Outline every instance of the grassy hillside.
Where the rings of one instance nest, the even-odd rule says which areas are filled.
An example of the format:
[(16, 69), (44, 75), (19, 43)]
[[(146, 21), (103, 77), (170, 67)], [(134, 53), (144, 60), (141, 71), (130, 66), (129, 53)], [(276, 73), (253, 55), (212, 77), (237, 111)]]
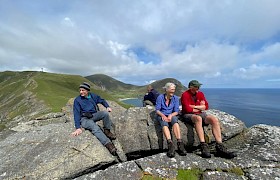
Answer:
[[(98, 74), (94, 75), (84, 77), (86, 78), (95, 84), (101, 87), (113, 96), (117, 98), (133, 98), (140, 97), (144, 95), (146, 91), (146, 85), (144, 86), (139, 86), (128, 84), (126, 84), (111, 77), (106, 75), (101, 74)], [(164, 85), (168, 82), (173, 82), (177, 86), (175, 95), (181, 96), (182, 92), (186, 90), (186, 87), (181, 84), (181, 82), (173, 78), (164, 78), (166, 79), (159, 80), (152, 83), (152, 86), (161, 93), (164, 93), (164, 88), (163, 90)]]
[(173, 78), (164, 78), (166, 79), (159, 80), (152, 83), (152, 86), (159, 91), (159, 92), (164, 93), (164, 89), (163, 88), (167, 82), (171, 82), (175, 84), (176, 86), (176, 90), (175, 94), (178, 96), (182, 96), (181, 95), (187, 88), (179, 81)]
[[(48, 112), (60, 112), (62, 107), (65, 106), (69, 99), (75, 97), (79, 94), (79, 86), (82, 82), (89, 81), (82, 76), (50, 73), (29, 71), (21, 72), (15, 72), (8, 71), (4, 72), (0, 72), (0, 130), (1, 128), (1, 124), (5, 124), (15, 118), (19, 119), (22, 115), (30, 117), (35, 117)], [(114, 97), (107, 93), (102, 90), (97, 86), (91, 83), (92, 91), (107, 100), (117, 101)]]
[(96, 75), (86, 76), (85, 78), (100, 87), (107, 92), (108, 92), (114, 97), (118, 99), (120, 99), (130, 97), (136, 97), (141, 94), (146, 91), (141, 92), (143, 91), (140, 90), (143, 90), (143, 86), (138, 86), (130, 84), (127, 84), (117, 80), (109, 76), (102, 74), (94, 74)]
[[(18, 72), (7, 71), (3, 72), (0, 72), (0, 129), (7, 125), (7, 121), (9, 123), (17, 122), (34, 118), (48, 112), (60, 112), (62, 107), (65, 106), (69, 99), (75, 97), (79, 94), (78, 88), (81, 82), (91, 82), (91, 91), (99, 95), (107, 100), (115, 101), (124, 107), (128, 108), (130, 106), (118, 101), (121, 98), (130, 98), (143, 97), (146, 91), (146, 86), (137, 86), (129, 84), (126, 84), (108, 76), (100, 74), (84, 77), (77, 75), (58, 74), (52, 73), (30, 71)], [(176, 93), (179, 97), (186, 88), (177, 80), (172, 78), (166, 78), (152, 83), (155, 89), (162, 93), (163, 93), (162, 87), (168, 82), (176, 83), (177, 87)]]

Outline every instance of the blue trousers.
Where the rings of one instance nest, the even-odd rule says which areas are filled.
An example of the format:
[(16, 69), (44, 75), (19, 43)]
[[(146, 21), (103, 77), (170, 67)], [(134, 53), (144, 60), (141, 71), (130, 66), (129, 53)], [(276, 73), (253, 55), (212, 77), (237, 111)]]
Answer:
[(96, 136), (99, 141), (104, 145), (105, 145), (110, 142), (110, 140), (104, 133), (101, 129), (96, 123), (98, 121), (103, 120), (103, 123), (104, 129), (111, 129), (111, 125), (112, 123), (110, 119), (109, 114), (107, 111), (99, 111), (95, 113), (94, 113), (92, 118), (82, 117), (81, 122), (82, 127), (91, 131), (92, 134)]
[(167, 122), (162, 120), (161, 116), (157, 115), (157, 117), (156, 117), (158, 122), (159, 122), (162, 128), (165, 126), (168, 126), (166, 127), (172, 128), (175, 123), (178, 123), (178, 117), (176, 116), (172, 116), (171, 122)]

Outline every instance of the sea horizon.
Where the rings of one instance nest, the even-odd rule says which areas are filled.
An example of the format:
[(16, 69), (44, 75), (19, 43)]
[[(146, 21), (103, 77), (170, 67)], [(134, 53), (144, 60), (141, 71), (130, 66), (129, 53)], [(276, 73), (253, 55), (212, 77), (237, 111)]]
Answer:
[[(275, 126), (280, 126), (280, 104), (271, 103), (280, 98), (280, 88), (203, 88), (200, 90), (204, 93), (209, 104), (209, 109), (214, 109), (222, 111), (232, 115), (243, 122), (244, 122), (247, 127), (250, 127), (257, 124), (265, 124)], [(121, 102), (133, 105), (137, 107), (142, 107), (142, 99), (136, 98), (130, 98)]]

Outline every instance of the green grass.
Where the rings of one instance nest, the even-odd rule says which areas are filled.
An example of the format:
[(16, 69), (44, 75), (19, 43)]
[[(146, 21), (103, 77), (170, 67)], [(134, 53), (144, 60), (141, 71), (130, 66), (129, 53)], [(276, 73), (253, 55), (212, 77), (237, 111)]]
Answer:
[(84, 80), (85, 79), (80, 76), (68, 75), (56, 74), (46, 73), (42, 73), (34, 77), (34, 78), (38, 85), (36, 89), (33, 90), (33, 91), (39, 99), (44, 101), (45, 102), (47, 106), (51, 107), (53, 113), (54, 112), (60, 112), (62, 107), (67, 103), (69, 99), (74, 97), (78, 95), (79, 94), (78, 89), (80, 83), (84, 81)]
[[(28, 105), (24, 105), (14, 111), (13, 108), (14, 107), (25, 98), (27, 98), (25, 92), (33, 93), (36, 97), (36, 99), (44, 103), (47, 107), (51, 109), (51, 112), (60, 112), (62, 107), (64, 107), (70, 98), (73, 98), (79, 95), (79, 86), (81, 83), (86, 81), (89, 82), (89, 80), (81, 76), (77, 75), (57, 74), (53, 73), (37, 72), (28, 71), (20, 72), (15, 72), (7, 71), (5, 72), (0, 72), (0, 93), (0, 106), (1, 108), (0, 113), (4, 113), (8, 115), (7, 119), (11, 119), (21, 114), (28, 110)], [(110, 94), (104, 91), (96, 89), (94, 84), (90, 83), (92, 87), (90, 91), (96, 94), (107, 100), (115, 101), (125, 108), (132, 107), (129, 105), (125, 104), (121, 102), (116, 98)]]
[(227, 171), (235, 174), (239, 176), (241, 176), (245, 175), (245, 174), (241, 168), (237, 167), (233, 168), (227, 169), (229, 170)]
[(0, 131), (4, 130), (6, 127), (7, 126), (3, 123), (0, 123)]
[[(41, 74), (37, 76), (34, 78), (38, 84), (38, 88), (34, 89), (34, 93), (37, 93), (37, 97), (42, 100), (50, 107), (51, 107), (53, 112), (57, 112), (61, 111), (61, 108), (67, 103), (70, 98), (73, 98), (79, 95), (79, 85), (83, 82), (88, 80), (80, 76), (73, 75), (57, 74), (45, 73), (41, 73)], [(92, 84), (91, 92), (92, 92), (99, 95), (100, 96), (104, 99), (118, 102), (118, 100), (106, 92), (102, 91), (103, 90), (93, 89), (94, 85)], [(119, 103), (124, 106), (126, 105), (121, 103)]]
[(199, 169), (195, 168), (191, 169), (184, 170), (186, 169), (180, 169), (178, 170), (178, 174), (176, 179), (179, 180), (186, 180), (184, 179), (193, 180), (199, 180), (203, 172)]
[(31, 109), (37, 109), (30, 102), (46, 107), (46, 111), (40, 111), (34, 118), (48, 112), (61, 112), (61, 110), (67, 103), (69, 99), (74, 98), (79, 95), (79, 85), (83, 82), (89, 82), (91, 85), (91, 92), (92, 92), (102, 97), (103, 99), (117, 102), (121, 106), (125, 108), (133, 107), (118, 100), (120, 97), (124, 98), (131, 97), (135, 97), (135, 90), (129, 89), (126, 92), (117, 90), (113, 92), (104, 91), (84, 77), (77, 75), (72, 75), (51, 73), (32, 71), (17, 72), (7, 71), (4, 72), (0, 72), (0, 114), (2, 114), (3, 120), (0, 130), (7, 126), (7, 122), (20, 115), (31, 115)]
[(151, 175), (144, 175), (141, 180), (163, 180), (163, 178), (156, 177)]
[[(201, 170), (197, 168), (194, 168), (190, 169), (179, 169), (178, 172), (176, 179), (177, 180), (197, 180), (201, 179), (202, 174), (203, 174), (202, 170)], [(148, 174), (144, 174), (144, 175), (141, 180), (163, 180), (166, 178), (162, 178), (158, 177)]]

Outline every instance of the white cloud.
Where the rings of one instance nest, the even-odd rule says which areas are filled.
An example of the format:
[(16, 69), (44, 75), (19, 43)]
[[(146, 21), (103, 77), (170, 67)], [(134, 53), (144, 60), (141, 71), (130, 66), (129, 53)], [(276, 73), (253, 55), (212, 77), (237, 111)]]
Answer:
[(266, 81), (273, 82), (280, 82), (280, 79), (269, 79)]
[(239, 55), (239, 51), (238, 47), (232, 45), (226, 44), (217, 44), (219, 43), (205, 41), (194, 45), (187, 45), (184, 51), (180, 53), (172, 52), (166, 52), (163, 57), (163, 66), (172, 70), (176, 69), (177, 73), (184, 74), (188, 73), (193, 74), (214, 74), (221, 73), (222, 70), (224, 70), (235, 67), (236, 62), (238, 61)]
[[(84, 76), (99, 73), (107, 74), (116, 78), (123, 79), (130, 83), (143, 84), (150, 81), (167, 77), (173, 77), (186, 82), (193, 78), (205, 80), (211, 84), (211, 81), (226, 81), (249, 80), (260, 81), (266, 79), (278, 79), (280, 64), (280, 46), (279, 41), (280, 23), (279, 19), (280, 13), (277, 0), (261, 0), (257, 3), (252, 0), (245, 1), (237, 0), (203, 2), (191, 0), (185, 1), (147, 1), (143, 0), (135, 1), (125, 0), (121, 3), (117, 1), (87, 1), (83, 3), (63, 1), (54, 3), (31, 1), (21, 4), (6, 2), (0, 2), (0, 71), (9, 70), (22, 70), (26, 69), (33, 70), (43, 68), (51, 72), (79, 74)], [(131, 50), (139, 48), (156, 56), (155, 60), (144, 57), (145, 53), (141, 53)]]
[(75, 25), (75, 24), (69, 17), (65, 17), (62, 22), (62, 24), (67, 26), (74, 27)]
[(259, 64), (261, 65), (253, 64), (246, 68), (240, 68), (233, 71), (233, 75), (242, 79), (248, 79), (252, 80), (257, 79), (261, 77), (279, 76), (280, 76), (280, 67), (265, 65)]
[(279, 62), (280, 56), (280, 42), (276, 42), (276, 43), (264, 46), (260, 51), (252, 55), (251, 60), (252, 58), (252, 62), (257, 62), (261, 61), (275, 63)]

